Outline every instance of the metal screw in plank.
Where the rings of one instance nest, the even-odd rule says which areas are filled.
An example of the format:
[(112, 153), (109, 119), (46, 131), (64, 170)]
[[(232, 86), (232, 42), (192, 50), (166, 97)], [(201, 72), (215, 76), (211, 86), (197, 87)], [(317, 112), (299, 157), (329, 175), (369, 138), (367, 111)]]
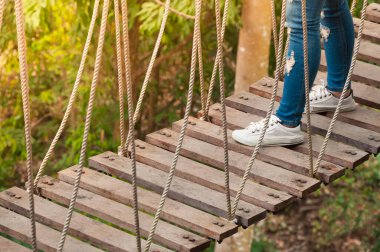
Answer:
[(220, 108), (219, 107), (215, 107), (214, 110), (216, 111), (220, 111)]
[(249, 209), (245, 209), (244, 211), (245, 213), (249, 213), (251, 211)]
[(261, 86), (267, 86), (267, 83), (265, 82), (261, 84), (263, 85)]
[(188, 240), (191, 242), (195, 242), (195, 238), (189, 238)]
[(182, 236), (182, 238), (187, 239), (189, 239), (189, 235), (186, 234)]
[(345, 153), (352, 155), (357, 155), (357, 152), (356, 152), (352, 150), (346, 150)]

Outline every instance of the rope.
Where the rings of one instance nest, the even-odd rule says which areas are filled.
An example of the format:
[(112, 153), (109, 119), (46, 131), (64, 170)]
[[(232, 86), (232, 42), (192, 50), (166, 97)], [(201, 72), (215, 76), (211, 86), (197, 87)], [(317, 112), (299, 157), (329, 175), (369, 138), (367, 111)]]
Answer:
[(331, 134), (336, 121), (340, 112), (341, 107), (350, 83), (354, 68), (356, 63), (357, 57), (359, 50), (362, 37), (363, 27), (364, 27), (364, 23), (368, 2), (367, 0), (363, 0), (363, 6), (361, 12), (361, 17), (360, 24), (357, 37), (354, 48), (353, 55), (350, 67), (344, 87), (337, 106), (327, 132), (323, 143), (315, 165), (313, 173), (315, 174), (318, 172), (321, 161), (324, 154)]
[(124, 113), (124, 101), (123, 78), (123, 70), (122, 63), (121, 44), (120, 31), (119, 14), (119, 2), (118, 0), (114, 0), (115, 23), (116, 37), (116, 45), (117, 67), (117, 75), (118, 79), (117, 80), (118, 84), (119, 104), (120, 129), (121, 149), (123, 157), (128, 155), (126, 148), (125, 150), (125, 125), (124, 120), (125, 122)]
[[(160, 28), (159, 32), (155, 45), (147, 70), (140, 93), (134, 114), (133, 119), (133, 127), (136, 122), (140, 114), (140, 112), (142, 104), (147, 88), (152, 71), (160, 46), (165, 29), (167, 21), (168, 16), (170, 11), (170, 0), (166, 0), (166, 2), (163, 17)], [(125, 144), (127, 150), (132, 137), (132, 135), (131, 134), (128, 134), (128, 136)]]
[(155, 214), (154, 220), (146, 243), (145, 252), (148, 252), (152, 241), (153, 236), (157, 227), (158, 222), (168, 194), (174, 174), (179, 157), (188, 123), (191, 107), (193, 95), (193, 90), (195, 79), (196, 66), (197, 56), (197, 49), (199, 41), (198, 27), (200, 20), (201, 4), (202, 4), (201, 0), (195, 0), (195, 7), (196, 13), (195, 17), (194, 32), (192, 49), (190, 74), (189, 87), (185, 112), (184, 119), (183, 117), (184, 122), (182, 126), (171, 166), (165, 186), (161, 197), (159, 205)]
[(303, 36), (303, 45), (304, 67), (304, 75), (305, 91), (306, 109), (307, 127), (308, 149), (309, 168), (309, 172), (310, 176), (313, 176), (313, 152), (312, 148), (311, 125), (310, 108), (309, 91), (309, 75), (308, 52), (308, 32), (307, 27), (306, 4), (306, 0), (302, 0), (301, 3), (301, 8)]
[(275, 4), (274, 0), (272, 0), (270, 1), (271, 7), (271, 11), (272, 29), (273, 39), (275, 54), (277, 58), (278, 46), (278, 40), (277, 29), (277, 25), (275, 9)]
[[(225, 98), (225, 87), (224, 76), (223, 53), (223, 41), (221, 37), (220, 16), (220, 0), (215, 0), (216, 27), (217, 33), (217, 58), (221, 60), (218, 61), (219, 65), (219, 79), (220, 91), (221, 111), (222, 117), (223, 139), (224, 160), (225, 182), (226, 201), (227, 207), (227, 212), (228, 220), (232, 220), (231, 207), (231, 201), (229, 185), (229, 165), (228, 146), (227, 123), (226, 113)], [(225, 0), (225, 8), (228, 8), (228, 0)]]
[(352, 16), (353, 14), (353, 13), (356, 7), (357, 1), (358, 0), (352, 0), (350, 12)]
[(204, 75), (203, 68), (204, 70), (203, 64), (203, 62), (202, 55), (203, 57), (202, 48), (200, 22), (199, 23), (198, 28), (197, 26), (199, 36), (198, 51), (198, 62), (199, 66), (198, 70), (199, 72), (200, 86), (201, 102), (201, 108), (203, 112), (206, 106), (205, 87), (204, 79)]
[(136, 176), (137, 178), (136, 170), (136, 166), (135, 143), (134, 134), (133, 111), (132, 83), (131, 76), (131, 69), (129, 44), (128, 21), (128, 16), (127, 1), (121, 0), (122, 8), (122, 20), (123, 42), (123, 46), (125, 69), (125, 75), (127, 87), (128, 118), (129, 122), (129, 134), (131, 141), (131, 150), (132, 172), (133, 198), (133, 203), (132, 203), (134, 215), (135, 230), (136, 236), (136, 243), (137, 251), (141, 251), (141, 246), (140, 231), (138, 211), (138, 202), (137, 187)]
[(286, 41), (285, 47), (283, 55), (282, 62), (280, 70), (280, 74), (282, 81), (284, 77), (284, 68), (286, 64), (288, 50), (289, 50), (290, 39), (290, 35), (291, 29), (289, 28), (287, 28), (287, 31), (288, 35)]
[(253, 165), (254, 161), (255, 161), (260, 148), (263, 141), (264, 136), (268, 127), (270, 117), (271, 117), (273, 110), (279, 82), (280, 72), (281, 57), (282, 53), (284, 36), (285, 14), (286, 10), (286, 1), (288, 0), (283, 0), (282, 4), (281, 17), (280, 29), (279, 40), (279, 45), (276, 59), (275, 82), (273, 88), (272, 95), (270, 101), (269, 110), (268, 108), (267, 114), (264, 120), (264, 126), (261, 130), (259, 139), (250, 159), (247, 167), (244, 173), (242, 181), (236, 195), (235, 200), (233, 204), (232, 213), (234, 217), (235, 215), (240, 198), (245, 185)]
[[(206, 120), (208, 119), (208, 115), (209, 109), (211, 105), (211, 102), (213, 90), (215, 84), (217, 67), (219, 66), (219, 61), (223, 59), (219, 58), (219, 57), (223, 55), (218, 55), (218, 53), (217, 53), (214, 64), (211, 79), (210, 81), (208, 95), (206, 105), (202, 118), (202, 120)], [(227, 23), (228, 5), (228, 1), (226, 0), (226, 2), (223, 15), (220, 36), (220, 40), (223, 41), (224, 39), (226, 23)]]
[(33, 251), (37, 251), (36, 228), (35, 222), (34, 201), (33, 179), (32, 160), (32, 144), (31, 127), (30, 114), (29, 91), (28, 68), (27, 63), (25, 29), (24, 11), (23, 6), (22, 0), (15, 0), (16, 27), (17, 31), (17, 36), (18, 50), (20, 69), (20, 76), (22, 96), (22, 100), (24, 116), (25, 128), (25, 139), (27, 159), (26, 162), (27, 175), (28, 179), (27, 187), (29, 203), (29, 215), (31, 228), (32, 244)]
[(88, 32), (79, 67), (73, 89), (69, 99), (68, 105), (66, 109), (65, 113), (58, 130), (40, 166), (34, 182), (34, 188), (36, 188), (38, 183), (55, 148), (57, 143), (60, 138), (67, 123), (69, 117), (72, 111), (72, 107), (73, 107), (81, 80), (84, 69), (87, 56), (91, 41), (98, 12), (100, 0), (95, 0), (92, 17), (91, 19), (90, 26)]
[(1, 32), (3, 18), (5, 6), (5, 0), (0, 0), (0, 30)]
[(99, 37), (99, 41), (96, 54), (95, 64), (93, 78), (91, 85), (89, 101), (85, 122), (85, 126), (84, 130), (79, 162), (72, 195), (70, 202), (68, 211), (58, 246), (58, 251), (62, 252), (73, 212), (79, 189), (80, 181), (82, 173), (86, 155), (87, 145), (91, 121), (93, 106), (94, 105), (95, 93), (98, 80), (101, 63), (102, 50), (104, 44), (105, 36), (107, 21), (109, 5), (109, 0), (104, 0), (100, 30)]

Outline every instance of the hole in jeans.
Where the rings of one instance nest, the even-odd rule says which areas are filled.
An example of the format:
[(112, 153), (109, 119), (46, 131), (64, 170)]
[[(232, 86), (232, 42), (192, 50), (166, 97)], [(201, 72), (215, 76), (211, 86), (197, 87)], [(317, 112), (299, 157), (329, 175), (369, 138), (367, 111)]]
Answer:
[(286, 75), (289, 76), (290, 72), (292, 71), (293, 67), (295, 64), (294, 51), (291, 51), (291, 55), (287, 57), (286, 62), (284, 69)]

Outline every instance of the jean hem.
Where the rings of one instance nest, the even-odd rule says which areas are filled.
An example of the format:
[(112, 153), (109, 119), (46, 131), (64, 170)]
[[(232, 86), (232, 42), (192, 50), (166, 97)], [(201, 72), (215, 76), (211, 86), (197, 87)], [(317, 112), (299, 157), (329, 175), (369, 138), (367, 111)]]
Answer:
[(281, 124), (284, 125), (292, 127), (295, 127), (299, 126), (301, 122), (297, 120), (285, 120), (281, 119), (281, 117), (277, 114), (276, 116), (281, 120)]

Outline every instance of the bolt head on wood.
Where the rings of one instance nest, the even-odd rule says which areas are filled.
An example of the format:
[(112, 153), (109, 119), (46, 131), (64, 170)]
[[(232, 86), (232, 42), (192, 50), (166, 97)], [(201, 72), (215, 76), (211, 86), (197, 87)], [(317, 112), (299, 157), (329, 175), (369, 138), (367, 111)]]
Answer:
[(196, 241), (195, 238), (189, 238), (188, 240), (191, 242), (195, 242)]
[(182, 238), (187, 239), (189, 239), (189, 235), (186, 234), (182, 236)]

